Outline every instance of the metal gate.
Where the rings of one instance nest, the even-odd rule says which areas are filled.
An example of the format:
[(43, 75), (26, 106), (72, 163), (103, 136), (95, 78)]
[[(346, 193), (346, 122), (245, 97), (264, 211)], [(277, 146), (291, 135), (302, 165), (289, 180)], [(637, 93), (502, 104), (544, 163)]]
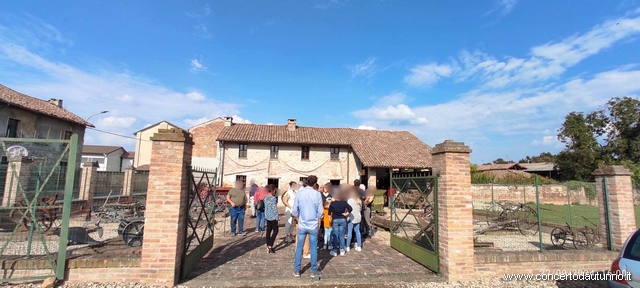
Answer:
[(181, 279), (186, 278), (196, 266), (199, 262), (213, 246), (214, 228), (214, 213), (216, 194), (216, 188), (215, 186), (217, 174), (215, 170), (210, 170), (188, 166), (187, 173), (189, 178), (188, 187), (188, 204), (183, 212), (187, 215), (185, 226), (186, 231), (184, 252), (182, 260)]
[[(68, 239), (71, 203), (72, 202), (77, 154), (78, 134), (73, 134), (70, 140), (10, 138), (0, 138), (0, 147), (3, 159), (8, 162), (2, 198), (0, 204), (0, 262), (8, 269), (17, 269), (12, 273), (2, 274), (0, 282), (12, 282), (28, 280), (39, 280), (54, 276), (59, 279), (64, 279)], [(38, 267), (38, 270), (17, 271), (22, 267)], [(19, 265), (25, 261), (33, 261), (33, 264)]]
[(390, 200), (391, 214), (390, 219), (391, 247), (439, 274), (438, 213), (438, 199), (437, 195), (438, 189), (438, 176), (431, 176), (427, 171), (417, 173), (391, 173), (391, 188), (392, 194)]

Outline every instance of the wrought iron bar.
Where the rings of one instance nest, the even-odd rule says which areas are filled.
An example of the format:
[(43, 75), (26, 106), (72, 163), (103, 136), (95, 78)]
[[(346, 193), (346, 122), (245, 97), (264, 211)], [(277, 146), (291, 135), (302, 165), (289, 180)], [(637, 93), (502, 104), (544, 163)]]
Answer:
[(537, 216), (539, 240), (540, 252), (543, 252), (542, 232), (542, 228), (540, 210), (540, 198), (538, 184), (538, 176), (536, 173), (535, 178), (536, 199)]
[(68, 161), (65, 185), (65, 191), (63, 201), (62, 224), (61, 223), (60, 239), (56, 270), (56, 277), (59, 279), (64, 279), (66, 264), (66, 251), (68, 242), (69, 226), (70, 214), (75, 176), (75, 167), (77, 156), (78, 134), (73, 134), (69, 140), (70, 144), (68, 147)]
[(607, 230), (608, 246), (608, 250), (613, 251), (613, 245), (611, 229), (611, 223), (610, 214), (609, 207), (610, 209), (609, 202), (608, 183), (606, 177), (603, 177), (603, 187), (604, 201), (605, 215), (607, 223), (607, 227), (606, 232)]

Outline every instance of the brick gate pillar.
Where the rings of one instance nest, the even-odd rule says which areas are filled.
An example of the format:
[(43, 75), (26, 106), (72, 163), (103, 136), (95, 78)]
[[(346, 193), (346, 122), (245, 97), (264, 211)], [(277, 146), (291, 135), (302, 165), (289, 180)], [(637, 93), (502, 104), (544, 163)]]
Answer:
[(18, 200), (24, 199), (20, 185), (26, 193), (30, 170), (29, 164), (32, 163), (30, 159), (18, 156), (8, 158), (8, 161), (4, 191), (2, 202), (2, 206), (9, 207), (17, 202)]
[(191, 164), (193, 142), (189, 133), (181, 129), (160, 129), (152, 138), (152, 146), (147, 197), (145, 215), (145, 227), (141, 259), (140, 279), (147, 284), (173, 286), (177, 284), (180, 276), (182, 256), (185, 245), (185, 210), (188, 200), (188, 178), (186, 166)]
[(471, 149), (463, 143), (446, 140), (444, 142), (436, 145), (432, 151), (433, 173), (440, 173), (438, 191), (438, 232), (440, 268), (441, 273), (450, 281), (469, 280), (475, 278), (473, 232), (472, 198), (470, 168), (470, 157)]
[(80, 193), (79, 198), (87, 202), (87, 206), (90, 207), (93, 205), (93, 198), (95, 194), (97, 186), (97, 174), (98, 164), (93, 162), (87, 162), (83, 164), (80, 180)]
[(604, 179), (606, 179), (608, 196), (609, 199), (608, 204), (609, 211), (608, 215), (611, 225), (610, 230), (612, 242), (612, 246), (614, 250), (620, 250), (626, 239), (630, 235), (636, 230), (635, 211), (634, 213), (632, 183), (630, 170), (622, 166), (606, 166), (596, 170), (593, 174), (596, 180), (596, 197), (600, 213), (600, 226), (603, 230), (603, 247), (609, 248), (607, 233), (607, 218), (605, 208), (605, 195), (603, 187)]

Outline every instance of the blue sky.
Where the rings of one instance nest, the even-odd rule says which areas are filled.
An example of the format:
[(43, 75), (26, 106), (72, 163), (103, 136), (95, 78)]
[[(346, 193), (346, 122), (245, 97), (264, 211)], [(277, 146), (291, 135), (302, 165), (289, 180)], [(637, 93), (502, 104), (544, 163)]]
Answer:
[[(85, 118), (103, 109), (111, 112), (91, 118), (98, 129), (126, 135), (164, 119), (186, 128), (219, 116), (234, 116), (234, 121), (285, 124), (288, 118), (298, 118), (298, 125), (408, 130), (432, 146), (448, 138), (471, 145), (473, 162), (486, 162), (499, 157), (515, 160), (544, 151), (558, 152), (562, 147), (555, 135), (568, 111), (591, 111), (613, 96), (637, 96), (640, 90), (639, 42), (640, 30), (640, 3), (636, 1), (537, 1), (526, 0), (466, 1), (120, 1), (23, 1), (6, 1), (0, 8), (0, 83), (37, 98), (63, 98), (66, 108)], [(135, 141), (90, 130), (85, 139), (88, 144), (122, 145), (132, 150)]]

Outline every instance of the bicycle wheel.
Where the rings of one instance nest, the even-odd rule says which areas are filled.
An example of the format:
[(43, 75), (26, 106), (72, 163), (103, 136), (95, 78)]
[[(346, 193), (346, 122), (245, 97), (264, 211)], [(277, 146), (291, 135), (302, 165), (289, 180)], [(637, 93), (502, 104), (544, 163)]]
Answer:
[(25, 218), (23, 222), (24, 227), (29, 230), (35, 221), (36, 226), (33, 228), (39, 229), (43, 233), (48, 231), (52, 227), (55, 220), (53, 215), (50, 214), (49, 211), (42, 209), (37, 209), (36, 211), (35, 220), (29, 213)]

